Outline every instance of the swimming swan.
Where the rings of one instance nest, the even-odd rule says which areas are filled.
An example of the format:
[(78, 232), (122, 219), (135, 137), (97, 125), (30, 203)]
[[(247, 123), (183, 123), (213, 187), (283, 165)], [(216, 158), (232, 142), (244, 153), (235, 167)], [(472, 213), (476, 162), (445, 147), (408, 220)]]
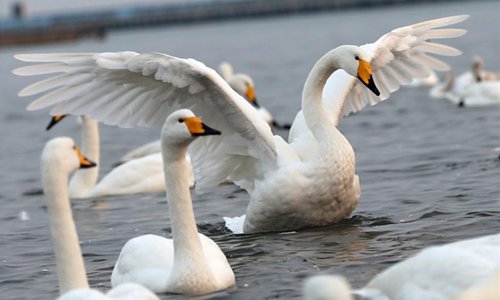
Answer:
[(189, 107), (206, 121), (222, 131), (222, 135), (197, 140), (190, 151), (198, 191), (215, 186), (229, 178), (235, 183), (248, 191), (250, 198), (243, 227), (244, 232), (286, 231), (335, 223), (349, 216), (358, 203), (360, 195), (359, 179), (355, 172), (355, 156), (351, 145), (337, 128), (340, 118), (386, 99), (394, 91), (415, 78), (428, 76), (430, 70), (447, 71), (450, 66), (427, 54), (460, 55), (460, 51), (454, 48), (428, 41), (428, 39), (451, 38), (463, 35), (466, 30), (441, 28), (465, 20), (468, 16), (454, 16), (424, 22), (396, 29), (383, 36), (374, 43), (361, 46), (344, 45), (332, 50), (319, 59), (310, 72), (302, 92), (302, 110), (297, 115), (290, 131), (288, 143), (278, 136), (273, 136), (270, 128), (246, 100), (233, 90), (216, 71), (193, 59), (183, 59), (160, 53), (142, 54), (133, 52), (89, 53), (21, 54), (15, 56), (18, 60), (43, 63), (19, 68), (13, 71), (17, 75), (63, 73), (27, 87), (20, 92), (19, 96), (28, 96), (51, 90), (30, 104), (28, 110), (52, 107), (51, 114), (85, 114), (111, 125), (119, 125), (124, 127), (161, 125), (169, 113), (180, 108)]
[(219, 135), (220, 132), (212, 129), (203, 124), (190, 110), (182, 109), (171, 114), (167, 119), (163, 127), (161, 136), (167, 192), (173, 239), (168, 239), (155, 235), (143, 235), (130, 240), (124, 246), (114, 267), (111, 278), (112, 286), (123, 283), (130, 282), (140, 283), (155, 292), (165, 292), (200, 295), (205, 294), (228, 288), (235, 284), (234, 274), (225, 256), (215, 242), (197, 231), (189, 188), (188, 165), (185, 158), (189, 144), (199, 136), (214, 135)]
[[(110, 171), (98, 182), (98, 168), (79, 170), (74, 173), (70, 181), (69, 188), (70, 198), (89, 198), (116, 195), (151, 193), (157, 193), (165, 191), (163, 168), (163, 161), (160, 153), (155, 153), (125, 162), (117, 166)], [(85, 115), (81, 117), (82, 121), (82, 130), (81, 134), (82, 138), (82, 151), (92, 160), (99, 164), (100, 144), (98, 123), (94, 120)], [(59, 115), (53, 117), (47, 127), (49, 129), (62, 120), (65, 115)], [(194, 178), (191, 170), (190, 180), (192, 187), (194, 184)]]
[(60, 300), (82, 299), (93, 300), (127, 299), (132, 300), (160, 300), (152, 292), (137, 284), (126, 284), (118, 286), (110, 291), (105, 296), (100, 292), (89, 287), (76, 228), (72, 215), (67, 186), (69, 174), (79, 168), (89, 168), (96, 165), (83, 156), (71, 138), (61, 138), (51, 139), (45, 146), (41, 156), (41, 169), (43, 190), (47, 201), (47, 208), (56, 261), (57, 271), (59, 280)]
[[(500, 263), (500, 234), (490, 235), (427, 248), (421, 251), (416, 255), (394, 265), (376, 276), (363, 288), (352, 293), (348, 284), (342, 277), (334, 275), (319, 275), (308, 278), (305, 282), (303, 292), (305, 300), (320, 300), (324, 299), (339, 300), (354, 300), (353, 294), (357, 296), (356, 299), (373, 300), (387, 300), (454, 299), (468, 300), (491, 299), (487, 298), (467, 297), (471, 295), (486, 295), (495, 294), (498, 300)], [(492, 280), (496, 280), (495, 284)]]

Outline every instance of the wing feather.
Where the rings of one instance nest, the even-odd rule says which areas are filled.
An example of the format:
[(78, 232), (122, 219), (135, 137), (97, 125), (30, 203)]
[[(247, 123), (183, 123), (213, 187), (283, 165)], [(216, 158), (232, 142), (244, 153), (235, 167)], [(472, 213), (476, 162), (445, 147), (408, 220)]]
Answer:
[[(13, 71), (17, 75), (50, 75), (53, 76), (31, 85), (21, 91), (19, 96), (42, 95), (28, 106), (28, 110), (36, 110), (50, 107), (52, 115), (67, 113), (79, 115), (84, 114), (107, 124), (125, 127), (142, 126), (161, 126), (169, 114), (180, 108), (190, 108), (207, 123), (223, 132), (221, 137), (207, 137), (196, 142), (192, 151), (195, 173), (199, 175), (196, 188), (204, 188), (216, 184), (230, 176), (238, 179), (242, 185), (251, 187), (257, 176), (264, 176), (256, 171), (263, 168), (257, 164), (265, 165), (264, 170), (272, 168), (276, 163), (276, 152), (273, 135), (267, 123), (262, 120), (254, 108), (229, 87), (225, 81), (213, 70), (193, 59), (182, 59), (159, 53), (143, 54), (128, 52), (90, 53), (22, 54), (14, 56), (19, 60), (35, 64), (19, 68)], [(242, 165), (254, 167), (243, 170)]]
[[(395, 29), (379, 38), (376, 42), (361, 46), (362, 49), (371, 55), (372, 76), (382, 95), (377, 97), (364, 87), (359, 80), (352, 78), (352, 84), (348, 87), (349, 91), (343, 90), (332, 92), (323, 93), (323, 102), (326, 109), (338, 119), (351, 113), (356, 112), (368, 105), (373, 105), (388, 98), (391, 93), (397, 90), (402, 86), (408, 84), (415, 78), (423, 78), (429, 75), (432, 70), (439, 71), (450, 71), (450, 66), (439, 59), (430, 55), (451, 56), (461, 55), (461, 51), (452, 47), (436, 42), (435, 40), (458, 37), (466, 33), (467, 30), (451, 28), (441, 28), (459, 23), (467, 19), (468, 15), (460, 15), (431, 20)], [(327, 80), (327, 87), (329, 82), (337, 79), (333, 76)]]

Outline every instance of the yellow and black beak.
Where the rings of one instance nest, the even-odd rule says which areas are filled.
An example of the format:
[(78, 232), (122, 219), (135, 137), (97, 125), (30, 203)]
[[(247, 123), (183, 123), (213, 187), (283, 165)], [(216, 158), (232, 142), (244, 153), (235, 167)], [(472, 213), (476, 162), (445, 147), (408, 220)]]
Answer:
[(50, 122), (47, 126), (46, 129), (47, 131), (51, 129), (52, 127), (58, 123), (64, 118), (68, 115), (55, 115), (57, 116), (53, 116)]
[(376, 95), (379, 97), (380, 93), (373, 80), (373, 78), (371, 74), (371, 67), (369, 63), (361, 59), (358, 59), (359, 62), (357, 74), (358, 79)]
[(220, 135), (222, 133), (219, 131), (209, 127), (203, 123), (201, 119), (197, 117), (191, 117), (183, 119), (183, 120), (192, 136), (216, 135)]
[(253, 105), (258, 108), (260, 106), (257, 101), (255, 94), (255, 90), (252, 86), (248, 85), (246, 89), (245, 95), (248, 101)]
[(74, 149), (77, 154), (80, 164), (80, 168), (88, 168), (95, 167), (97, 164), (89, 159), (82, 155), (81, 151), (75, 144)]

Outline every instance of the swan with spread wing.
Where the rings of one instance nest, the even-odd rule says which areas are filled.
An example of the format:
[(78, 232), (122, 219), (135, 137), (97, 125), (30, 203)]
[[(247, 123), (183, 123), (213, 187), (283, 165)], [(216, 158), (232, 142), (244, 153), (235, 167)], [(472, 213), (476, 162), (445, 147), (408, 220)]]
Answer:
[[(107, 124), (125, 127), (142, 126), (161, 126), (171, 112), (186, 106), (224, 134), (195, 141), (190, 152), (195, 171), (196, 189), (201, 190), (215, 186), (228, 178), (249, 192), (250, 200), (242, 226), (243, 232), (286, 231), (335, 223), (349, 216), (357, 205), (360, 195), (359, 179), (355, 172), (355, 156), (352, 146), (337, 128), (340, 118), (388, 98), (390, 94), (414, 79), (428, 76), (431, 70), (448, 71), (450, 66), (428, 54), (446, 55), (460, 55), (460, 50), (435, 42), (442, 38), (454, 38), (464, 34), (465, 30), (444, 27), (464, 21), (468, 16), (453, 16), (423, 22), (393, 30), (373, 43), (360, 46), (343, 45), (330, 51), (318, 60), (311, 70), (303, 88), (302, 109), (297, 115), (291, 129), (288, 143), (280, 137), (273, 135), (267, 123), (261, 119), (254, 108), (225, 82), (216, 71), (193, 59), (183, 59), (160, 53), (142, 54), (132, 52), (90, 53), (20, 54), (15, 58), (26, 62), (40, 63), (19, 68), (13, 71), (18, 75), (58, 74), (33, 84), (20, 91), (19, 96), (27, 96), (47, 92), (28, 106), (28, 111), (51, 107), (51, 114), (84, 114)], [(213, 155), (203, 155), (209, 151)]]

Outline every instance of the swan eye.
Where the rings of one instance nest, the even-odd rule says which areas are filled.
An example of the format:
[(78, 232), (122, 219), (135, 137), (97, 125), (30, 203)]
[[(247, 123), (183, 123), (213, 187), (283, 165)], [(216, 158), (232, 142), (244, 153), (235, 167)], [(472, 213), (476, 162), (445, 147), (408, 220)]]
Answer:
[(355, 56), (355, 60), (359, 60), (359, 57), (357, 56)]
[(178, 121), (179, 123), (183, 123), (185, 121), (183, 120), (185, 119), (182, 118), (178, 119)]
[(77, 146), (76, 148), (76, 144), (74, 144), (72, 148), (75, 150), (76, 150)]

